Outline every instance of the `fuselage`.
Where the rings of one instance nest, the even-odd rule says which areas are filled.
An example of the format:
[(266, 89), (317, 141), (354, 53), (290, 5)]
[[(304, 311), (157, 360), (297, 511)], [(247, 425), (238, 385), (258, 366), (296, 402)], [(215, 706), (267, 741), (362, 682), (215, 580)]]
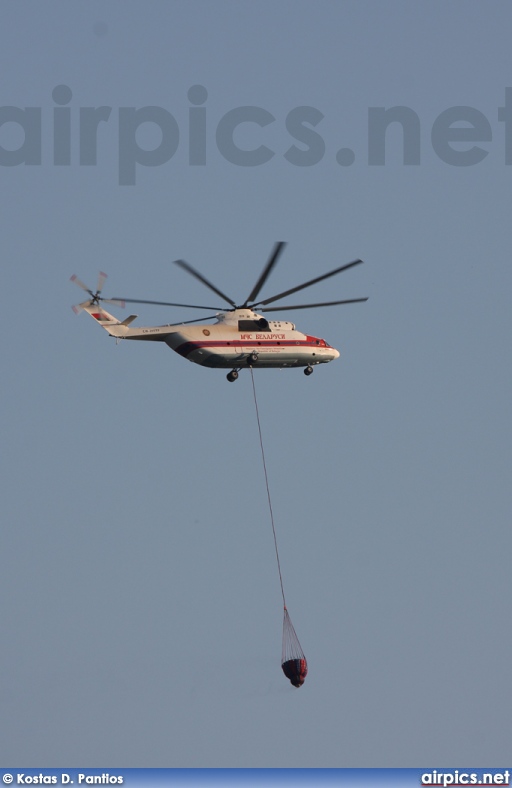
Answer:
[(285, 321), (270, 321), (249, 309), (238, 309), (218, 315), (215, 324), (159, 326), (128, 329), (122, 335), (127, 339), (144, 339), (152, 341), (163, 341), (173, 350), (190, 361), (206, 367), (223, 368), (240, 368), (252, 365), (260, 367), (303, 367), (331, 361), (339, 357), (340, 353), (323, 339), (299, 332), (293, 323)]

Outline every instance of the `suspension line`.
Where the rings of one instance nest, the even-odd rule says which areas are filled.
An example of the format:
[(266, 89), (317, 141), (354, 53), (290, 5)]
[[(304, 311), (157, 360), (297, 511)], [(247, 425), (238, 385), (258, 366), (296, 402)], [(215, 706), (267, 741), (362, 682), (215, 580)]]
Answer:
[(286, 603), (280, 562), (277, 541), (272, 505), (267, 470), (262, 435), (256, 391), (252, 366), (250, 366), (251, 379), (252, 383), (257, 422), (262, 459), (269, 509), (273, 535), (280, 583), (284, 607), (286, 611)]

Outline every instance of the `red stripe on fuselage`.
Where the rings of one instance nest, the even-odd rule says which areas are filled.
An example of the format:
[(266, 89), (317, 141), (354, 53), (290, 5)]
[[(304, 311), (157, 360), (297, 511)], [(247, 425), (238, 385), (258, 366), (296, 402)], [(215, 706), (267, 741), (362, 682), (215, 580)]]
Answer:
[(315, 338), (309, 337), (307, 340), (283, 340), (275, 341), (253, 340), (243, 340), (219, 341), (215, 340), (205, 341), (193, 341), (185, 342), (181, 345), (175, 348), (176, 352), (185, 357), (198, 350), (220, 348), (231, 348), (243, 350), (249, 348), (260, 349), (282, 347), (327, 347), (326, 343), (323, 343)]

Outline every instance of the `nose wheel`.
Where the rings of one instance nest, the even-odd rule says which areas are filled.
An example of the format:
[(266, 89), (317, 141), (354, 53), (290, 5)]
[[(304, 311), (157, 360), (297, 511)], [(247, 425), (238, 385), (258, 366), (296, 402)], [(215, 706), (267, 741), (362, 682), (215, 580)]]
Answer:
[(307, 376), (310, 376), (313, 372), (314, 371), (312, 366), (308, 365), (304, 370), (304, 374)]
[(234, 369), (228, 373), (226, 377), (229, 382), (233, 382), (237, 380), (238, 378), (238, 369)]

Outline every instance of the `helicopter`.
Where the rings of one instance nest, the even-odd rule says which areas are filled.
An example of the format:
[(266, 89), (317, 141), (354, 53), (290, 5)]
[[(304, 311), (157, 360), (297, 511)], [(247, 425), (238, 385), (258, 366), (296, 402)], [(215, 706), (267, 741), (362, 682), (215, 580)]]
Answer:
[[(322, 275), (263, 300), (256, 300), (285, 247), (286, 242), (277, 242), (257, 281), (245, 301), (240, 305), (219, 289), (197, 270), (184, 260), (174, 260), (175, 264), (194, 277), (228, 304), (230, 308), (125, 298), (104, 299), (101, 295), (107, 275), (100, 272), (96, 291), (91, 290), (75, 275), (71, 277), (72, 281), (88, 294), (88, 300), (72, 307), (75, 313), (84, 311), (93, 317), (116, 340), (124, 339), (162, 342), (188, 360), (204, 367), (230, 369), (226, 377), (229, 382), (234, 382), (242, 368), (303, 368), (306, 376), (312, 375), (314, 366), (332, 361), (339, 357), (341, 353), (323, 339), (298, 331), (294, 323), (281, 320), (269, 320), (261, 313), (322, 307), (368, 301), (366, 297), (317, 303), (268, 306), (279, 300), (362, 263), (361, 259), (354, 260)], [(121, 322), (103, 308), (102, 303), (123, 307), (128, 303), (145, 304), (215, 311), (216, 322), (212, 323), (212, 316), (159, 326), (131, 327), (138, 315), (131, 315)], [(210, 321), (205, 326), (196, 324)]]

